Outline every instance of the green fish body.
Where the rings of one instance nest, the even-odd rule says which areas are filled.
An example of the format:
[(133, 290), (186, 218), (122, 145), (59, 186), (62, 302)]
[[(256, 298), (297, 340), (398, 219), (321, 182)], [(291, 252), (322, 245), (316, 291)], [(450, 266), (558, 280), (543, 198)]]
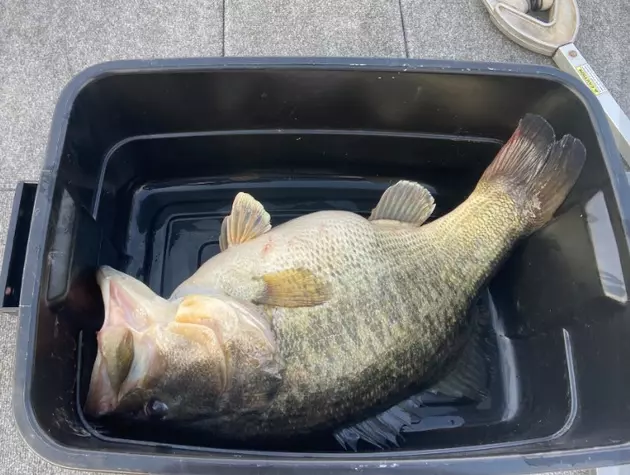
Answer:
[[(466, 317), (472, 301), (518, 241), (547, 223), (577, 179), (586, 155), (581, 143), (570, 136), (556, 142), (552, 128), (540, 117), (527, 115), (491, 164), (468, 199), (448, 214), (426, 224), (435, 206), (429, 191), (417, 184), (403, 180), (387, 189), (368, 220), (351, 212), (323, 211), (303, 216), (276, 227), (270, 226), (270, 217), (254, 197), (241, 193), (236, 197), (231, 214), (225, 219), (221, 237), (222, 252), (204, 263), (196, 273), (178, 287), (167, 301), (153, 295), (156, 311), (143, 304), (144, 328), (134, 325), (138, 298), (144, 298), (147, 289), (127, 298), (126, 324), (104, 322), (102, 333), (112, 332), (111, 343), (99, 346), (101, 360), (96, 361), (87, 408), (95, 415), (115, 411), (205, 426), (217, 436), (235, 439), (290, 436), (331, 429), (361, 420), (368, 413), (383, 409), (436, 382), (460, 354), (475, 323)], [(119, 274), (108, 268), (101, 272), (101, 288), (115, 288)], [(106, 398), (99, 393), (103, 373), (116, 376)], [(133, 353), (122, 364), (112, 355)], [(125, 302), (112, 302), (108, 308), (125, 307)], [(159, 318), (145, 315), (161, 311)]]

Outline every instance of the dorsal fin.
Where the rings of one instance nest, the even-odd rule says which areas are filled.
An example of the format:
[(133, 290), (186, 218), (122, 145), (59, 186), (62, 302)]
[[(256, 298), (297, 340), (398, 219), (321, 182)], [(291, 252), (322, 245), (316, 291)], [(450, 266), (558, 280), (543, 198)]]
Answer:
[(233, 202), (231, 214), (223, 220), (219, 242), (221, 251), (225, 250), (229, 247), (249, 241), (265, 233), (271, 229), (270, 216), (262, 205), (250, 195), (243, 192), (239, 192)]
[(436, 206), (433, 198), (429, 191), (418, 183), (402, 180), (386, 189), (377, 205), (373, 210), (369, 218), (370, 221), (386, 220), (412, 224), (418, 226), (422, 225), (430, 216)]

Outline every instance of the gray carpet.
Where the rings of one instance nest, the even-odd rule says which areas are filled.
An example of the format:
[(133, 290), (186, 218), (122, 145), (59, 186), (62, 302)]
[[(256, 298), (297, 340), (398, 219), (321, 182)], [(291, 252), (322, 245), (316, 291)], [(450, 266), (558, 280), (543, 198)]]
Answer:
[[(60, 90), (71, 77), (89, 65), (111, 59), (232, 55), (294, 55), (381, 56), (502, 61), (552, 64), (549, 59), (528, 52), (507, 40), (491, 24), (480, 0), (174, 0), (103, 0), (90, 2), (86, 0), (5, 0), (0, 3), (0, 222), (1, 253), (15, 184), (20, 180), (37, 180), (53, 108)], [(583, 24), (576, 44), (626, 111), (630, 112), (630, 3), (626, 0), (579, 0)], [(17, 320), (15, 316), (0, 315), (0, 472), (8, 474), (50, 474), (77, 473), (56, 468), (31, 454), (15, 430), (11, 410), (11, 389)]]

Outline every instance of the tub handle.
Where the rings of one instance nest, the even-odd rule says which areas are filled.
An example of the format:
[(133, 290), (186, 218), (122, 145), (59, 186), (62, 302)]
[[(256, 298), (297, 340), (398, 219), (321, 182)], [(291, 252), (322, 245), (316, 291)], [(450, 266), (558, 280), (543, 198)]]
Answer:
[(16, 187), (8, 229), (0, 278), (0, 288), (2, 292), (2, 299), (0, 307), (0, 311), (10, 313), (17, 313), (19, 306), (24, 265), (37, 187), (37, 183), (20, 181)]

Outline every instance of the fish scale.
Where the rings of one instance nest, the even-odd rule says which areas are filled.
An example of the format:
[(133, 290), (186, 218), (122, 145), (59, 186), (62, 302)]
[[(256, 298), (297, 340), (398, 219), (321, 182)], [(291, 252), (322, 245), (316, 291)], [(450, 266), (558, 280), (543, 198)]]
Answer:
[[(427, 373), (434, 360), (441, 359), (439, 350), (464, 323), (461, 318), (475, 294), (470, 291), (488, 277), (494, 262), (511, 247), (513, 241), (519, 234), (517, 214), (513, 202), (499, 194), (479, 201), (473, 200), (447, 220), (402, 232), (375, 229), (374, 241), (382, 255), (382, 262), (374, 263), (374, 259), (363, 261), (370, 264), (370, 268), (353, 268), (357, 275), (356, 286), (361, 290), (352, 294), (361, 298), (350, 301), (342, 291), (339, 298), (347, 300), (345, 306), (336, 301), (328, 302), (328, 307), (318, 309), (317, 320), (326, 321), (326, 328), (319, 328), (315, 320), (311, 325), (297, 326), (295, 320), (313, 321), (311, 309), (288, 310), (274, 322), (281, 350), (288, 364), (311, 376), (311, 384), (318, 392), (330, 395), (333, 391), (345, 395), (335, 410), (343, 412), (346, 407), (362, 409), (363, 401), (372, 399), (378, 393), (387, 394), (392, 388), (392, 381), (407, 379), (409, 375)], [(317, 406), (311, 411), (297, 403), (313, 403), (287, 391), (286, 395), (278, 397), (268, 412), (277, 411), (286, 417), (330, 420), (329, 409), (322, 414)], [(343, 331), (341, 350), (337, 340), (329, 341), (336, 354), (348, 355), (338, 360), (330, 372), (319, 368), (321, 345), (325, 341), (326, 331)], [(451, 241), (469, 241), (480, 236), (485, 240), (499, 243), (471, 255), (465, 245), (445, 247), (442, 238), (447, 232)], [(386, 291), (388, 296), (397, 303), (397, 311), (377, 311), (384, 308), (378, 301), (378, 282), (368, 277), (376, 274), (391, 284)], [(374, 376), (356, 381), (348, 376), (356, 373), (366, 360), (374, 370)], [(387, 356), (386, 348), (400, 348), (380, 366), (374, 355)], [(442, 298), (441, 290), (463, 281), (471, 283), (449, 291), (449, 298)], [(424, 268), (441, 268), (442, 279), (433, 275), (427, 280)], [(479, 215), (478, 208), (490, 204), (493, 211)], [(351, 338), (357, 328), (364, 328), (357, 333), (364, 338)], [(283, 344), (290, 341), (299, 343), (298, 347)], [(318, 337), (308, 336), (313, 333), (322, 332)], [(505, 226), (506, 220), (517, 225)], [(328, 398), (326, 405), (335, 406)], [(469, 298), (459, 298), (463, 293)], [(476, 226), (469, 230), (471, 222)]]

